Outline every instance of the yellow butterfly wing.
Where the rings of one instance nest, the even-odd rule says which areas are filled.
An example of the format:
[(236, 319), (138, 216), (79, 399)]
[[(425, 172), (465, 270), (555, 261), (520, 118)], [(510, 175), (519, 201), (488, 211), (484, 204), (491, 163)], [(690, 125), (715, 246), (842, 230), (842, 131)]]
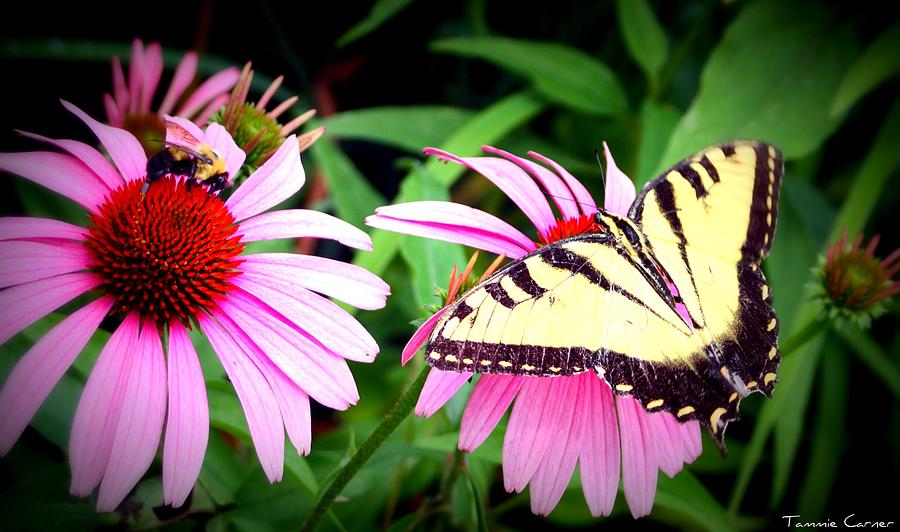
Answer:
[(782, 169), (781, 156), (770, 146), (750, 141), (712, 147), (684, 161), (648, 185), (632, 206), (631, 216), (642, 233), (647, 255), (661, 265), (673, 282), (692, 319), (687, 323), (678, 313), (669, 292), (659, 290), (635, 257), (627, 254), (611, 232), (585, 235), (556, 242), (508, 265), (455, 302), (439, 320), (425, 350), (428, 363), (441, 370), (544, 376), (570, 375), (593, 369), (620, 395), (633, 396), (650, 411), (667, 411), (682, 421), (696, 419), (707, 426), (721, 444), (726, 423), (735, 417), (740, 397), (754, 390), (771, 391), (779, 358), (775, 342), (778, 330), (766, 283), (757, 265), (771, 245)]

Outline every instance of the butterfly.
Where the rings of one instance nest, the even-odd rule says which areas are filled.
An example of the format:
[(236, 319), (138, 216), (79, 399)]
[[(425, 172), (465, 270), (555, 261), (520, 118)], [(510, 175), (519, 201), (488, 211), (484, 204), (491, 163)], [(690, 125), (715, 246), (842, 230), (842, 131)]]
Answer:
[(599, 209), (594, 218), (600, 231), (558, 240), (506, 265), (455, 301), (438, 320), (425, 348), (426, 361), (433, 367), (447, 371), (550, 377), (567, 376), (593, 370), (619, 396), (633, 397), (649, 412), (666, 411), (682, 422), (695, 419), (705, 426), (723, 450), (726, 425), (737, 417), (739, 401), (755, 390), (770, 396), (777, 379), (779, 323), (771, 304), (771, 292), (759, 265), (772, 247), (784, 159), (772, 145), (751, 141), (736, 141), (712, 146), (675, 165), (647, 185), (631, 205), (627, 218)]

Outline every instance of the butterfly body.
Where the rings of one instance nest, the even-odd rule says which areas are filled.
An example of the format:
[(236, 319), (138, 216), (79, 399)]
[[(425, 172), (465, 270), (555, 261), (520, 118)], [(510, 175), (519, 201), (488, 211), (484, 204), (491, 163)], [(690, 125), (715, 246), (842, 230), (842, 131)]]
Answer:
[(680, 421), (697, 420), (708, 428), (721, 446), (727, 422), (737, 417), (739, 399), (756, 390), (770, 395), (775, 383), (780, 357), (777, 346), (778, 323), (771, 305), (771, 294), (759, 265), (772, 243), (782, 168), (781, 155), (772, 147), (759, 142), (741, 141), (712, 147), (680, 163), (646, 186), (625, 217), (599, 210), (594, 221), (600, 232), (575, 236), (549, 244), (507, 265), (457, 300), (439, 319), (426, 348), (426, 361), (440, 370), (545, 377), (569, 376), (593, 370), (620, 396), (634, 397), (650, 412), (667, 411)]

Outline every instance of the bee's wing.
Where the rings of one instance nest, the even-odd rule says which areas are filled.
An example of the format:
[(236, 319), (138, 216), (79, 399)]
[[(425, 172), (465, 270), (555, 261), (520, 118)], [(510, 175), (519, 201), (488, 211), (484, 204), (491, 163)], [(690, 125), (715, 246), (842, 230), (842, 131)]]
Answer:
[(165, 122), (166, 134), (166, 144), (186, 152), (193, 156), (202, 160), (208, 164), (212, 164), (212, 161), (206, 156), (198, 152), (198, 148), (200, 141), (189, 131), (184, 127), (172, 120), (167, 119)]

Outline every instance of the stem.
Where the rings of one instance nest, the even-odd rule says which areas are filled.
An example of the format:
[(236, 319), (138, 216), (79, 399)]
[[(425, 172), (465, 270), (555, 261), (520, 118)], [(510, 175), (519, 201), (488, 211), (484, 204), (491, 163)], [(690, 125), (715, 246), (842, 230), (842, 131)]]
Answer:
[(406, 417), (412, 412), (430, 370), (430, 366), (426, 366), (413, 383), (397, 401), (374, 432), (370, 435), (338, 473), (332, 482), (321, 495), (307, 518), (301, 527), (302, 531), (310, 531), (315, 530), (318, 524), (332, 505), (337, 497), (354, 477), (374, 453), (386, 440)]
[(887, 353), (873, 340), (867, 335), (859, 331), (838, 331), (838, 335), (865, 365), (871, 370), (873, 375), (881, 380), (885, 385), (896, 397), (900, 399), (900, 370)]
[(783, 357), (798, 349), (804, 345), (813, 337), (824, 330), (822, 329), (829, 327), (825, 320), (818, 317), (811, 319), (796, 332), (789, 337), (781, 346), (781, 353)]

